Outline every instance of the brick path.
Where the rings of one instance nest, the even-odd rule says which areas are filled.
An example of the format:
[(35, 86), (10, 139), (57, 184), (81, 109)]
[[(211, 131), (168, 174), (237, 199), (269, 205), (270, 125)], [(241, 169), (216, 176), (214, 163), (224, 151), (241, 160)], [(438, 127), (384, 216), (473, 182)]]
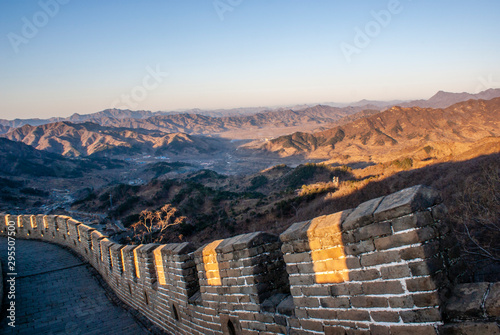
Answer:
[[(0, 334), (49, 334), (53, 335), (60, 334), (82, 335), (91, 334), (150, 334), (127, 311), (113, 304), (107, 297), (104, 290), (98, 283), (84, 263), (69, 252), (55, 245), (37, 241), (17, 240), (16, 241), (16, 268), (17, 272), (16, 287), (16, 328), (7, 326), (8, 318), (0, 321)], [(7, 273), (7, 239), (0, 236), (0, 255), (4, 277)], [(4, 278), (4, 291), (6, 287)]]

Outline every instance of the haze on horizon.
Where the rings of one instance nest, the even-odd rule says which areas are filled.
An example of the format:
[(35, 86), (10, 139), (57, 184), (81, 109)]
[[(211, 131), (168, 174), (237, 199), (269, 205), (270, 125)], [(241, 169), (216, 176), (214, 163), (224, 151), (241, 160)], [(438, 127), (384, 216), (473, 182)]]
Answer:
[(96, 1), (45, 0), (20, 2), (1, 0), (0, 5), (0, 26), (1, 82), (0, 117), (5, 119), (62, 116), (68, 116), (74, 113), (87, 114), (113, 107), (146, 110), (206, 109), (330, 102), (350, 102), (364, 99), (383, 100), (428, 98), (440, 90), (472, 93), (500, 86), (500, 41), (496, 35), (500, 28), (497, 15), (500, 11), (500, 2), (491, 0), (469, 1), (385, 0), (355, 2), (319, 0), (312, 2), (277, 0), (211, 0), (192, 2), (173, 0), (138, 2), (129, 0), (100, 2)]

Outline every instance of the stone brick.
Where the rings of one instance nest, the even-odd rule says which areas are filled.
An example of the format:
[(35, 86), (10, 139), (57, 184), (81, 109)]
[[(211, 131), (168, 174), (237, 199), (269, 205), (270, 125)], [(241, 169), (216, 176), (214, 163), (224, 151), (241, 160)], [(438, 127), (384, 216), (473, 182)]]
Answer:
[(319, 300), (320, 299), (316, 298), (303, 297), (297, 298), (298, 297), (294, 298), (294, 302), (296, 305), (296, 307), (315, 308), (316, 308), (320, 306)]
[(331, 295), (334, 296), (342, 296), (349, 295), (353, 296), (362, 294), (363, 293), (362, 288), (362, 284), (360, 283), (343, 283), (341, 284), (335, 284), (330, 286)]
[(355, 329), (350, 328), (346, 329), (346, 335), (371, 335), (369, 329), (361, 329), (359, 328)]
[(427, 291), (435, 290), (437, 288), (433, 280), (429, 277), (420, 277), (418, 278), (414, 278), (408, 279), (406, 280), (407, 288), (410, 292)]
[(301, 289), (302, 293), (306, 296), (330, 296), (330, 291), (329, 287), (325, 286), (313, 286), (311, 287), (304, 287)]
[(380, 270), (381, 275), (383, 279), (392, 279), (409, 277), (410, 275), (410, 270), (408, 266), (409, 265), (403, 264), (401, 265), (396, 265), (384, 267), (383, 266)]
[(421, 185), (417, 185), (386, 196), (380, 204), (374, 214), (373, 213), (375, 221), (379, 221), (391, 219), (410, 214), (417, 211), (425, 209), (441, 202), (439, 195), (434, 189)]
[(413, 294), (412, 297), (416, 307), (429, 307), (438, 306), (440, 303), (439, 294), (435, 292), (431, 292), (429, 293), (425, 293)]
[(364, 226), (373, 222), (373, 214), (383, 199), (383, 197), (370, 200), (361, 204), (356, 208), (353, 211), (345, 220), (342, 225), (342, 230), (352, 230)]
[(269, 333), (262, 333), (263, 335), (266, 334), (285, 334), (286, 332), (286, 327), (275, 324), (266, 324), (266, 331)]
[(343, 283), (341, 284), (335, 284), (330, 286), (331, 295), (334, 296), (341, 296), (348, 295), (350, 294), (348, 285)]
[(308, 310), (307, 313), (309, 318), (318, 319), (336, 319), (337, 317), (337, 312), (329, 309), (322, 309), (318, 310), (312, 309), (314, 310)]
[(456, 335), (458, 334), (463, 335), (500, 335), (500, 327), (496, 323), (492, 322), (483, 323), (467, 322), (455, 324), (445, 324), (439, 328), (439, 335)]
[(346, 257), (345, 260), (347, 269), (356, 269), (361, 267), (360, 261), (358, 257)]
[(442, 270), (444, 267), (442, 259), (439, 257), (428, 258), (424, 261), (413, 262), (409, 264), (410, 271), (413, 276), (421, 276), (430, 275)]
[(471, 284), (463, 284), (456, 286), (453, 290), (451, 298), (447, 302), (445, 306), (445, 312), (451, 319), (466, 319), (470, 317), (480, 317), (482, 314), (482, 309), (483, 299), (489, 286), (489, 283), (473, 283)]
[(383, 236), (388, 235), (392, 233), (391, 224), (390, 222), (379, 222), (377, 223), (373, 223), (364, 227), (358, 229), (354, 231), (354, 238), (356, 242), (358, 241), (371, 239), (379, 236)]
[(486, 297), (485, 304), (485, 309), (488, 316), (493, 317), (500, 317), (500, 282), (496, 282), (496, 283), (491, 284), (488, 296)]
[(326, 308), (348, 308), (350, 307), (350, 303), (349, 298), (345, 297), (331, 297), (327, 298), (320, 298), (320, 303), (321, 307)]
[(341, 327), (328, 326), (324, 328), (324, 334), (327, 335), (346, 335), (346, 329), (342, 327)]
[(304, 320), (300, 320), (300, 323), (303, 328), (307, 330), (310, 330), (322, 332), (323, 330), (323, 325), (322, 323), (318, 321)]
[(294, 252), (293, 245), (290, 243), (286, 243), (282, 245), (281, 249), (283, 254), (293, 253)]
[(360, 310), (350, 309), (351, 310), (343, 311), (338, 311), (338, 319), (342, 320), (363, 321), (369, 321), (370, 317), (369, 312), (364, 310)]
[(388, 307), (388, 299), (384, 297), (362, 296), (355, 296), (350, 299), (352, 307), (372, 308), (377, 307)]
[(310, 243), (307, 241), (302, 240), (298, 240), (296, 241), (292, 241), (291, 244), (293, 248), (293, 252), (296, 253), (308, 252), (311, 251)]
[(390, 335), (390, 328), (387, 326), (378, 325), (374, 324), (371, 324), (370, 327), (370, 331), (372, 335)]
[(390, 311), (371, 311), (370, 314), (373, 320), (377, 322), (383, 322), (398, 323), (400, 320), (400, 316), (398, 312)]
[(399, 297), (390, 297), (389, 300), (389, 304), (391, 308), (410, 308), (414, 307), (414, 302), (412, 296), (401, 296)]
[(349, 279), (352, 281), (364, 281), (373, 280), (381, 277), (380, 272), (376, 269), (369, 269), (367, 270), (361, 270), (353, 271), (349, 272)]
[(374, 239), (374, 243), (377, 250), (385, 250), (398, 247), (415, 244), (421, 241), (417, 231), (413, 231), (407, 232), (388, 236), (380, 238)]
[(291, 276), (289, 279), (290, 285), (294, 286), (295, 285), (311, 285), (315, 284), (315, 276), (313, 275), (302, 275), (298, 276)]
[(312, 259), (310, 253), (299, 253), (297, 254), (288, 254), (284, 255), (284, 261), (287, 263), (295, 263), (312, 262)]
[(415, 213), (392, 220), (392, 225), (394, 232), (397, 232), (410, 229), (423, 227), (434, 223), (433, 219), (429, 211), (425, 211), (423, 212), (419, 212)]
[(347, 255), (351, 255), (356, 256), (363, 253), (370, 252), (375, 250), (375, 248), (374, 244), (372, 240), (364, 240), (366, 241), (362, 241), (345, 246), (345, 254)]
[(407, 248), (400, 250), (400, 255), (403, 260), (410, 260), (418, 258), (426, 259), (427, 258), (434, 257), (439, 251), (439, 244), (437, 241), (433, 241), (420, 246), (418, 246)]
[(396, 294), (400, 294), (404, 293), (404, 289), (399, 281), (384, 281), (382, 282), (366, 282), (362, 284), (363, 292), (368, 295), (377, 295)]
[(403, 322), (408, 323), (414, 323), (433, 322), (442, 321), (441, 315), (438, 308), (427, 308), (429, 309), (424, 309), (408, 311), (401, 311), (400, 314)]
[(433, 325), (415, 326), (411, 326), (406, 325), (402, 326), (390, 326), (390, 329), (391, 335), (414, 335), (418, 334), (433, 335), (437, 334), (436, 330)]
[(350, 284), (345, 284), (348, 286), (349, 294), (352, 296), (360, 295), (363, 294), (363, 290), (362, 283), (348, 283)]
[(361, 260), (360, 262), (363, 267), (373, 266), (376, 265), (392, 263), (401, 261), (401, 259), (398, 251), (386, 251), (382, 252), (376, 252), (371, 254), (363, 255), (361, 256)]

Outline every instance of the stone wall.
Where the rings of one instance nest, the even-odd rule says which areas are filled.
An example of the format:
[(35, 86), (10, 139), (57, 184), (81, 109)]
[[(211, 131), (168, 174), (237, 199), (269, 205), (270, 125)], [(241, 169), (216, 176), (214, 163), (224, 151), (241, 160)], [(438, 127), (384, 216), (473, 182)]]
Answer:
[(156, 325), (172, 334), (385, 334), (442, 333), (445, 320), (443, 308), (449, 285), (448, 254), (453, 248), (442, 220), (446, 212), (437, 193), (423, 186), (416, 186), (387, 196), (369, 201), (353, 209), (294, 224), (280, 236), (258, 232), (216, 241), (196, 250), (190, 243), (160, 245), (150, 244), (137, 246), (116, 244), (96, 230), (65, 216), (2, 215), (1, 233), (5, 234), (8, 221), (16, 224), (17, 238), (40, 239), (59, 244), (74, 250), (96, 268), (122, 301), (139, 311)]

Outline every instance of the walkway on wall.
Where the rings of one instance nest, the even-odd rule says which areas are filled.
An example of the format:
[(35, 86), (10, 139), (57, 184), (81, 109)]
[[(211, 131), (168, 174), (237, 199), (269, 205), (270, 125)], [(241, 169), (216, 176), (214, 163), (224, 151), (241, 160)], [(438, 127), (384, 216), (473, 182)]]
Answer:
[[(38, 241), (28, 241), (17, 239), (16, 244), (16, 327), (12, 328), (7, 324), (9, 320), (4, 318), (0, 323), (0, 334), (118, 334), (150, 334), (146, 329), (136, 322), (132, 315), (122, 308), (112, 303), (107, 297), (104, 289), (97, 281), (89, 270), (88, 266), (68, 251), (58, 246)], [(4, 278), (4, 286), (7, 272), (7, 239), (0, 236), (0, 256)]]

